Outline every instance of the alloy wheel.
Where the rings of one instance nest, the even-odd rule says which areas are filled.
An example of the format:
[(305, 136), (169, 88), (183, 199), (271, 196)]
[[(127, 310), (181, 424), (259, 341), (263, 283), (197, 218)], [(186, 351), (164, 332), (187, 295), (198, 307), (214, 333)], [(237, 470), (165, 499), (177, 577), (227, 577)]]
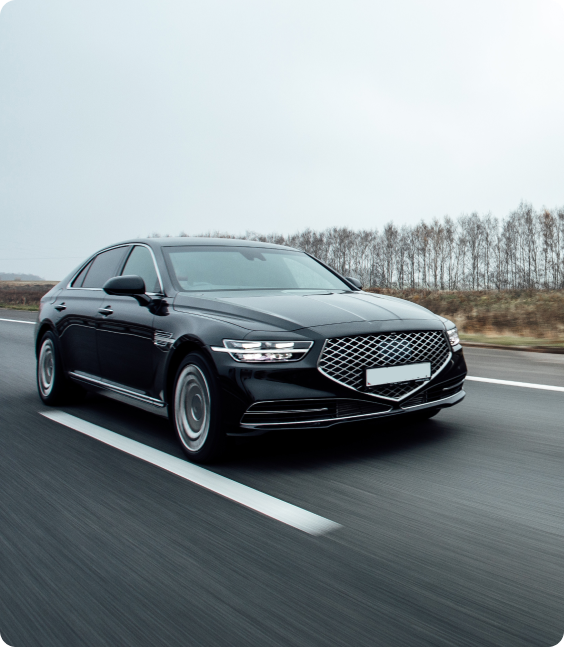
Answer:
[(184, 368), (179, 376), (176, 384), (174, 410), (176, 425), (181, 441), (189, 452), (196, 452), (201, 449), (207, 439), (210, 428), (211, 399), (208, 384), (204, 375), (200, 368), (192, 363)]
[(38, 382), (41, 393), (44, 397), (48, 397), (51, 393), (53, 389), (55, 381), (55, 351), (53, 343), (51, 339), (46, 339), (41, 347), (38, 365)]

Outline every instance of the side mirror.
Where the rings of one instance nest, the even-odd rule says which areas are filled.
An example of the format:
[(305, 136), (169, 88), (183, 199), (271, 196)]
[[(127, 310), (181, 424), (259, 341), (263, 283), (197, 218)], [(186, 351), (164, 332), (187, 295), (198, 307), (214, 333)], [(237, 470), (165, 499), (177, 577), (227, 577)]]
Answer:
[(357, 278), (351, 277), (346, 277), (349, 282), (354, 286), (360, 290), (361, 290), (363, 286), (361, 282)]
[(124, 276), (118, 276), (111, 278), (104, 284), (103, 289), (107, 294), (114, 295), (129, 296), (144, 295), (146, 291), (144, 281), (141, 277), (134, 275), (126, 275)]

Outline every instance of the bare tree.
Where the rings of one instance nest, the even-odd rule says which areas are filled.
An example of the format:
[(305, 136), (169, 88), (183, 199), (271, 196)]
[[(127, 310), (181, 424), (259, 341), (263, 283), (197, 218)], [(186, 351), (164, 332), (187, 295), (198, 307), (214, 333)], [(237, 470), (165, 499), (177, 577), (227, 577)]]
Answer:
[(521, 203), (518, 208), (500, 220), (491, 215), (463, 214), (456, 220), (448, 216), (433, 219), (430, 224), (423, 221), (414, 226), (403, 225), (400, 229), (393, 221), (386, 224), (382, 230), (372, 229), (356, 231), (347, 227), (334, 227), (319, 231), (308, 229), (288, 235), (273, 232), (266, 234), (248, 231), (243, 236), (228, 232), (207, 232), (199, 236), (227, 238), (242, 238), (286, 245), (303, 250), (333, 267), (342, 274), (356, 276), (367, 286), (424, 288), (437, 290), (531, 288), (564, 289), (564, 208), (551, 210), (545, 207), (538, 214), (529, 203)]

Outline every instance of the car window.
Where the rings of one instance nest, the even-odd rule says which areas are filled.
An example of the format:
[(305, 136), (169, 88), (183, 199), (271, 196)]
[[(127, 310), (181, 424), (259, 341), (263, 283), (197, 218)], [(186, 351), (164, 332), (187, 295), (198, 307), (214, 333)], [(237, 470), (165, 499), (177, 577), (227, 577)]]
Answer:
[(280, 290), (351, 290), (337, 276), (314, 259), (301, 252), (268, 248), (204, 246), (186, 246), (184, 247), (166, 247), (165, 251), (170, 264), (171, 274), (182, 291), (239, 290), (271, 289)]
[(92, 263), (90, 262), (84, 267), (78, 275), (73, 282), (71, 287), (73, 287), (77, 288), (82, 287), (83, 282), (86, 275)]
[[(311, 259), (305, 255), (296, 255), (295, 257), (289, 256), (285, 256), (283, 260), (293, 280), (298, 288), (303, 289), (307, 289), (313, 286), (325, 289), (330, 289), (335, 287), (335, 277), (317, 263), (310, 263)], [(320, 275), (319, 268), (324, 269), (324, 274)]]
[(122, 261), (126, 251), (127, 247), (119, 247), (103, 252), (96, 257), (92, 263), (84, 281), (82, 287), (89, 288), (102, 288), (107, 280), (117, 275)]
[(141, 246), (135, 246), (132, 251), (127, 261), (123, 270), (122, 275), (136, 275), (141, 277), (145, 283), (146, 291), (150, 293), (157, 293), (161, 292), (161, 288), (151, 252), (148, 248)]

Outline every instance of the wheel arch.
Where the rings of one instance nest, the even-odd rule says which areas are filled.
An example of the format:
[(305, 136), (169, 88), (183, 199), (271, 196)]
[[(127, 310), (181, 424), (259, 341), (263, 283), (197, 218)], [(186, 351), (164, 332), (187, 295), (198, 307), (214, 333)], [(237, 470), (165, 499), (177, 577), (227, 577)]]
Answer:
[(37, 358), (39, 355), (40, 344), (42, 339), (46, 332), (51, 332), (58, 338), (56, 331), (52, 323), (48, 321), (43, 321), (40, 325), (39, 329), (38, 329), (35, 341), (35, 353)]
[(178, 368), (185, 357), (192, 352), (197, 352), (203, 356), (211, 366), (212, 370), (216, 370), (215, 365), (211, 356), (204, 343), (200, 340), (194, 337), (184, 337), (179, 340), (173, 349), (168, 364), (166, 372), (165, 399), (166, 403), (170, 404), (172, 400), (172, 396), (174, 385), (174, 381)]

